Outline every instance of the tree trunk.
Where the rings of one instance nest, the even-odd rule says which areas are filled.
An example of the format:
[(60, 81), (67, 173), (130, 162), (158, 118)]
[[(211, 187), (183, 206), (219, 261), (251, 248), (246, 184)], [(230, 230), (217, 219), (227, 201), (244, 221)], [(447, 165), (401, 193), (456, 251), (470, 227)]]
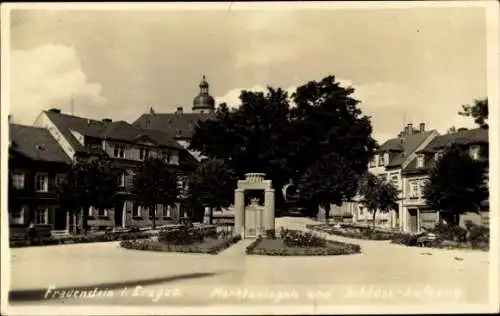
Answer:
[(215, 208), (211, 207), (209, 209), (209, 224), (212, 225), (213, 223), (213, 213), (214, 209)]
[(330, 208), (330, 204), (328, 204), (330, 203), (326, 204), (324, 208), (325, 210), (325, 222), (328, 226), (329, 222), (329, 218)]
[(152, 210), (152, 229), (155, 229), (156, 227), (156, 205), (151, 207), (150, 206), (150, 210)]
[(86, 235), (88, 230), (88, 212), (90, 207), (85, 207), (82, 211), (82, 233)]
[(375, 226), (376, 212), (376, 210), (373, 211), (372, 220), (373, 218), (372, 227), (374, 230)]

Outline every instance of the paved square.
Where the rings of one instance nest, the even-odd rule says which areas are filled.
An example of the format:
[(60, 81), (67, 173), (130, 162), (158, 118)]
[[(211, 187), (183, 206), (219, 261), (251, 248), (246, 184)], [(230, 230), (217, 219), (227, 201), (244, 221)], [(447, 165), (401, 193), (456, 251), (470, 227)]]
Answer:
[[(14, 304), (119, 304), (123, 305), (160, 304), (195, 306), (221, 304), (314, 304), (419, 304), (488, 303), (488, 252), (445, 250), (407, 247), (391, 244), (387, 241), (365, 241), (330, 236), (331, 239), (360, 244), (363, 253), (357, 255), (314, 257), (272, 257), (243, 255), (249, 240), (244, 240), (218, 255), (209, 255), (147, 252), (121, 249), (117, 242), (11, 249), (12, 285)], [(275, 225), (302, 230), (311, 220), (299, 218), (278, 218)], [(78, 298), (82, 291), (92, 291), (95, 295)], [(73, 297), (64, 299), (65, 293)]]

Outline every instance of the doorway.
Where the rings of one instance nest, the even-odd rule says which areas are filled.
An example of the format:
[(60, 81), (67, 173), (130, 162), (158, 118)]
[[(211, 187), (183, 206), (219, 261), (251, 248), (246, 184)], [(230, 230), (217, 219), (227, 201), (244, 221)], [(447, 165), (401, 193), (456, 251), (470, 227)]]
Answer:
[(123, 215), (124, 201), (119, 201), (121, 202), (116, 203), (114, 209), (114, 223), (115, 227), (122, 227), (124, 226)]
[(408, 210), (409, 214), (409, 231), (412, 232), (417, 232), (418, 230), (418, 210), (416, 209), (410, 209)]

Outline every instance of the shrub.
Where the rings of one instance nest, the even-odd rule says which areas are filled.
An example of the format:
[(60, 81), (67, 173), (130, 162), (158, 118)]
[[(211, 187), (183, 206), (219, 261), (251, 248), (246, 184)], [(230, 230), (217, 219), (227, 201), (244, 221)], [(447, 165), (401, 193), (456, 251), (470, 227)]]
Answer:
[(271, 230), (266, 230), (265, 233), (266, 238), (271, 239), (276, 239), (276, 231), (273, 229), (269, 229)]
[(464, 224), (466, 225), (467, 233), (467, 241), (470, 242), (473, 247), (475, 247), (482, 244), (485, 245), (489, 244), (489, 228), (475, 224), (471, 221), (468, 221)]
[(37, 246), (52, 245), (65, 244), (82, 243), (103, 242), (123, 240), (145, 239), (150, 237), (153, 234), (149, 232), (141, 232), (133, 233), (126, 232), (122, 233), (112, 233), (96, 235), (83, 235), (69, 236), (61, 238), (47, 237), (49, 238), (35, 238), (31, 240), (10, 240), (10, 247), (15, 248), (20, 247)]
[(437, 237), (441, 240), (446, 240), (460, 242), (465, 242), (467, 239), (467, 230), (459, 226), (455, 225), (451, 225), (443, 224), (439, 223), (432, 229), (429, 231), (437, 235)]
[(419, 235), (405, 234), (397, 234), (391, 239), (392, 243), (400, 244), (408, 246), (417, 246), (418, 242)]
[(285, 244), (289, 247), (325, 247), (326, 243), (326, 240), (322, 238), (316, 236), (311, 233), (307, 232), (303, 232), (290, 230), (286, 230), (284, 235), (282, 235), (282, 239), (283, 239)]

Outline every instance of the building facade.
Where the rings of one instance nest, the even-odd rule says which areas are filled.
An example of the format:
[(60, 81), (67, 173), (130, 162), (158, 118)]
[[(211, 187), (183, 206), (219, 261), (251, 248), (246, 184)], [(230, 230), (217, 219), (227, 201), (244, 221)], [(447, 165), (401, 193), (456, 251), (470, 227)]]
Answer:
[[(123, 121), (114, 122), (110, 119), (94, 120), (61, 113), (59, 109), (51, 109), (40, 114), (33, 125), (46, 129), (64, 152), (74, 162), (90, 155), (104, 155), (110, 159), (115, 167), (120, 170), (119, 184), (121, 188), (120, 198), (113, 208), (108, 210), (98, 210), (90, 208), (88, 212), (88, 225), (91, 230), (100, 230), (112, 227), (143, 226), (151, 225), (154, 213), (134, 205), (128, 193), (132, 185), (135, 170), (148, 157), (158, 157), (164, 159), (172, 170), (178, 174), (180, 188), (184, 189), (186, 173), (182, 163), (189, 154), (170, 136), (160, 131), (146, 130)], [(177, 221), (184, 211), (179, 203), (175, 208), (158, 205), (156, 216), (156, 224), (161, 225)], [(80, 218), (72, 218), (69, 226), (80, 226), (82, 222)]]
[(66, 230), (67, 216), (58, 206), (58, 201), (56, 193), (57, 185), (61, 182), (66, 171), (70, 166), (71, 160), (64, 152), (46, 129), (37, 127), (14, 124), (9, 124), (9, 190), (8, 194), (9, 204), (9, 225), (12, 233), (24, 232), (31, 223), (37, 227), (45, 227), (51, 230)]
[[(423, 193), (423, 189), (429, 177), (429, 172), (436, 162), (442, 155), (447, 147), (452, 144), (456, 144), (461, 146), (468, 151), (470, 155), (473, 159), (485, 161), (489, 161), (489, 151), (488, 130), (486, 129), (479, 128), (469, 130), (460, 128), (457, 132), (453, 132), (435, 137), (428, 145), (416, 152), (416, 154), (403, 169), (403, 183), (404, 193), (402, 203), (402, 211), (403, 215), (402, 229), (406, 232), (419, 232), (425, 229), (434, 227), (438, 222), (442, 222), (446, 223), (449, 219), (446, 213), (439, 210), (435, 210), (430, 207), (425, 200)], [(489, 205), (488, 201), (484, 201), (481, 212), (478, 214), (474, 212), (468, 212), (460, 217), (460, 225), (464, 226), (466, 221), (470, 220), (480, 225), (489, 225)]]

